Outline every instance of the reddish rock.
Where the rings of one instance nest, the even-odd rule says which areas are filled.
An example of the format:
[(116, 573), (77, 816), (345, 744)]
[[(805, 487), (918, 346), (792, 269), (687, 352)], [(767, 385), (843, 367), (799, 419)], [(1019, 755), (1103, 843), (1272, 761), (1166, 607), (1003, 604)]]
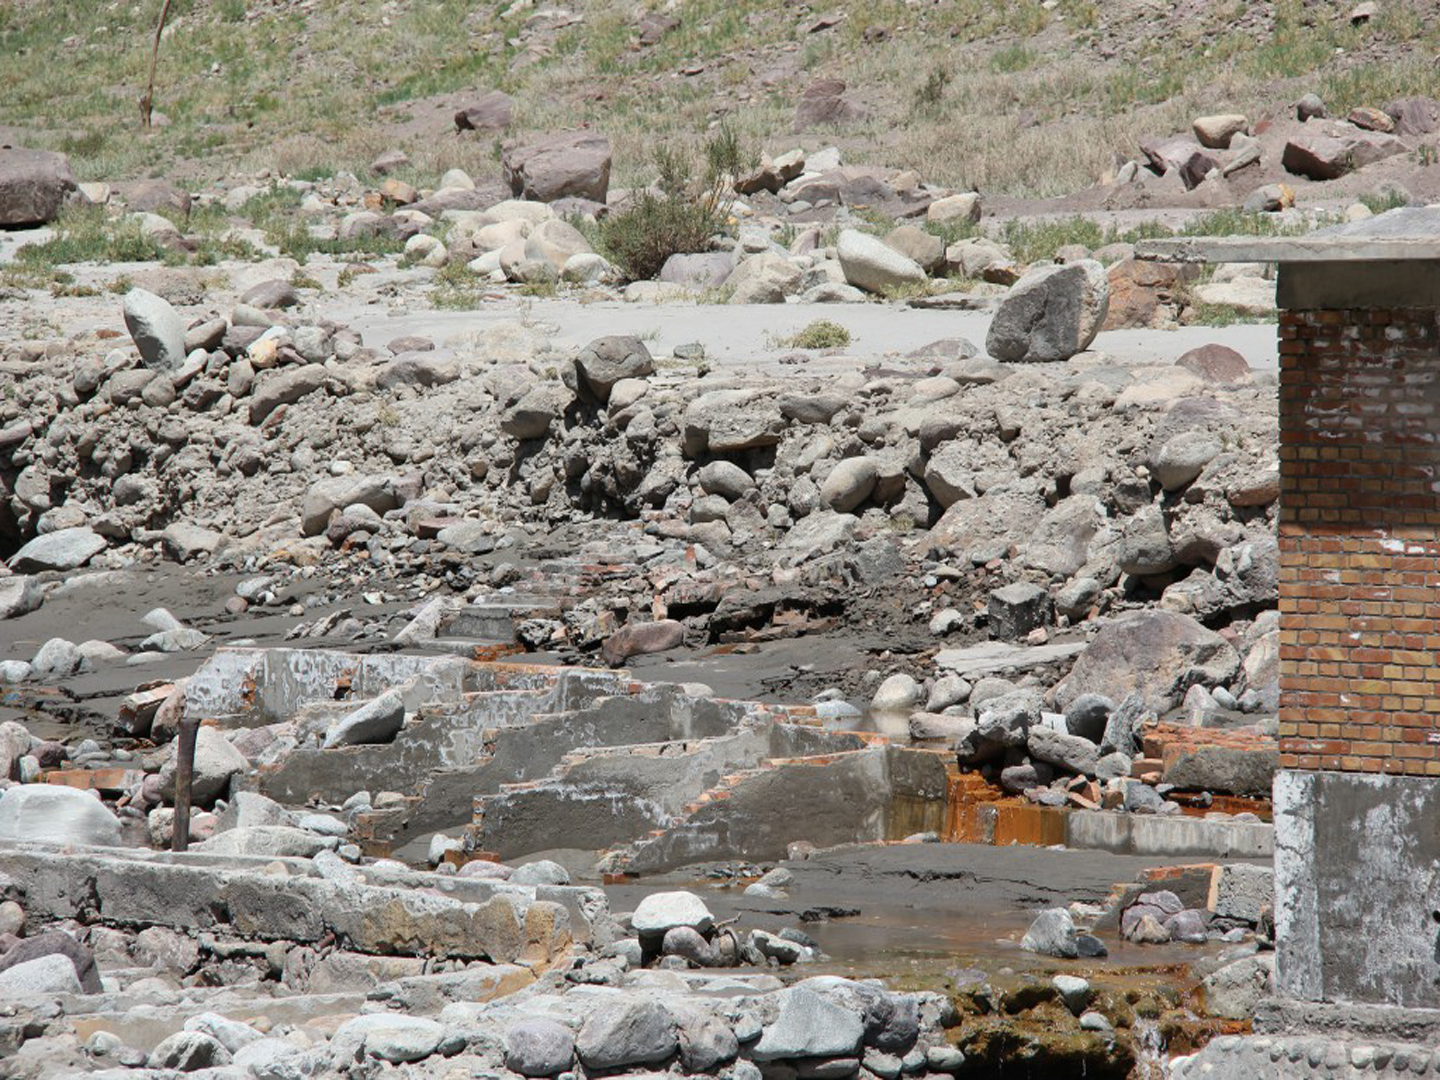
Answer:
[(1179, 302), (1179, 294), (1184, 280), (1194, 275), (1193, 268), (1158, 262), (1126, 259), (1111, 266), (1108, 271), (1109, 305), (1106, 319), (1102, 329), (1149, 328), (1172, 319)]
[(671, 14), (653, 12), (645, 15), (638, 21), (639, 41), (640, 47), (649, 47), (657, 43), (667, 34), (680, 27), (681, 21), (678, 17)]
[(1394, 122), (1394, 133), (1403, 136), (1415, 136), (1428, 134), (1440, 129), (1440, 103), (1430, 98), (1417, 96), (1396, 100), (1385, 106), (1385, 112)]
[(1282, 157), (1282, 163), (1287, 171), (1318, 181), (1335, 179), (1357, 169), (1405, 151), (1406, 147), (1402, 141), (1392, 136), (1377, 133), (1368, 137), (1338, 138), (1326, 136), (1302, 137), (1290, 140), (1286, 145)]
[(1188, 351), (1176, 361), (1176, 366), (1184, 368), (1207, 382), (1216, 383), (1227, 383), (1241, 380), (1249, 376), (1251, 369), (1242, 354), (1228, 347), (1212, 343)]
[(453, 119), (457, 131), (498, 132), (507, 129), (512, 122), (514, 102), (510, 95), (497, 90), (487, 92), (455, 113)]
[(45, 151), (0, 147), (0, 227), (42, 225), (54, 219), (69, 196), (77, 190), (67, 159), (63, 154)]
[(1140, 147), (1154, 170), (1161, 175), (1174, 171), (1178, 174), (1187, 189), (1192, 189), (1199, 185), (1210, 171), (1220, 167), (1220, 162), (1195, 140), (1182, 137), (1175, 137), (1167, 139), (1153, 139), (1143, 141)]
[(1364, 130), (1386, 133), (1392, 133), (1395, 128), (1395, 120), (1382, 110), (1370, 107), (1358, 107), (1350, 111), (1347, 118), (1351, 124)]
[(185, 215), (190, 212), (192, 201), (190, 194), (167, 180), (151, 178), (117, 185), (116, 192), (132, 212), (158, 212), (169, 210)]
[(846, 83), (839, 79), (824, 79), (811, 83), (805, 90), (797, 107), (794, 130), (800, 132), (819, 125), (836, 125), (854, 122), (864, 117), (864, 112), (860, 107), (845, 98)]
[(627, 625), (606, 639), (601, 648), (602, 658), (612, 666), (618, 666), (634, 656), (666, 651), (680, 645), (684, 639), (685, 627), (680, 621), (666, 619), (653, 622)]
[(508, 144), (502, 152), (502, 167), (506, 181), (515, 195), (526, 199), (549, 202), (568, 196), (582, 197), (602, 204), (606, 202), (612, 160), (609, 140), (605, 136), (589, 132), (573, 132)]

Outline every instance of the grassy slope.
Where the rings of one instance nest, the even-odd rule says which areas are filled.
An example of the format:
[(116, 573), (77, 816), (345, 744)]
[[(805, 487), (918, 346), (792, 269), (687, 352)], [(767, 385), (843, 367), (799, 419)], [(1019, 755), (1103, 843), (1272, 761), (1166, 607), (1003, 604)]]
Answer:
[[(568, 9), (584, 20), (547, 30), (545, 9), (461, 0), (175, 0), (155, 101), (172, 123), (151, 135), (139, 133), (137, 104), (159, 0), (0, 0), (0, 125), (20, 129), (27, 143), (65, 149), (85, 179), (160, 174), (178, 168), (199, 179), (265, 166), (304, 176), (362, 166), (396, 141), (410, 150), (425, 181), (452, 163), (477, 168), (495, 157), (494, 142), (402, 134), (405, 106), (432, 96), (496, 86), (516, 94), (520, 129), (553, 129), (589, 122), (615, 139), (620, 183), (648, 173), (646, 148), (658, 139), (693, 138), (722, 116), (769, 150), (837, 141), (852, 159), (916, 168), (927, 180), (1012, 194), (1057, 194), (1090, 184), (1141, 136), (1181, 129), (1196, 112), (1236, 109), (1258, 115), (1310, 89), (1322, 93), (1334, 112), (1411, 93), (1440, 93), (1440, 74), (1429, 60), (1440, 51), (1440, 25), (1425, 26), (1426, 0), (1387, 0), (1375, 21), (1351, 28), (1345, 3), (1061, 0), (1049, 11), (1037, 0), (942, 0), (837, 0), (814, 11), (846, 16), (832, 30), (808, 33), (815, 16), (780, 0), (688, 0), (675, 6), (682, 25), (649, 49), (635, 46), (638, 3), (574, 0)], [(790, 136), (795, 99), (810, 78), (844, 77), (870, 115), (851, 131)]]

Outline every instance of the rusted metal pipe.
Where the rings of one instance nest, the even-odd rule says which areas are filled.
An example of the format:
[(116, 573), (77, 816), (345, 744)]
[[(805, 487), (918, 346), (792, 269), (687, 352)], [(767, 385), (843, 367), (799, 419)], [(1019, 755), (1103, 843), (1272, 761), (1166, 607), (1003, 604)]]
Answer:
[(193, 770), (199, 722), (198, 718), (183, 717), (178, 724), (175, 799), (175, 808), (172, 838), (172, 851), (180, 852), (188, 849)]

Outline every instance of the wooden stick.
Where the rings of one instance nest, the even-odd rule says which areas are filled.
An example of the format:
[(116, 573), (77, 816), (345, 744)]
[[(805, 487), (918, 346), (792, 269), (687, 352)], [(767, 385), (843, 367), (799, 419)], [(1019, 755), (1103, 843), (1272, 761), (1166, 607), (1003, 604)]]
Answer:
[(178, 852), (186, 851), (188, 847), (194, 761), (199, 723), (198, 718), (182, 718), (179, 724), (177, 743), (175, 806), (171, 850)]
[(151, 126), (154, 86), (161, 38), (171, 5), (171, 0), (164, 0), (157, 23), (153, 42), (148, 81), (146, 90), (140, 101), (140, 108), (143, 127), (148, 130)]

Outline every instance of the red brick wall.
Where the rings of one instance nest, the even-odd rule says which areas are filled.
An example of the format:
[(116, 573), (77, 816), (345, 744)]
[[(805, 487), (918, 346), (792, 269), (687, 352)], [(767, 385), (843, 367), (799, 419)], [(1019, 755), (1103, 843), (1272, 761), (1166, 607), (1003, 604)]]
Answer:
[(1288, 768), (1440, 775), (1440, 406), (1440, 311), (1368, 310), (1282, 311), (1280, 322), (1281, 525), (1280, 530), (1281, 698), (1279, 721), (1281, 765)]

